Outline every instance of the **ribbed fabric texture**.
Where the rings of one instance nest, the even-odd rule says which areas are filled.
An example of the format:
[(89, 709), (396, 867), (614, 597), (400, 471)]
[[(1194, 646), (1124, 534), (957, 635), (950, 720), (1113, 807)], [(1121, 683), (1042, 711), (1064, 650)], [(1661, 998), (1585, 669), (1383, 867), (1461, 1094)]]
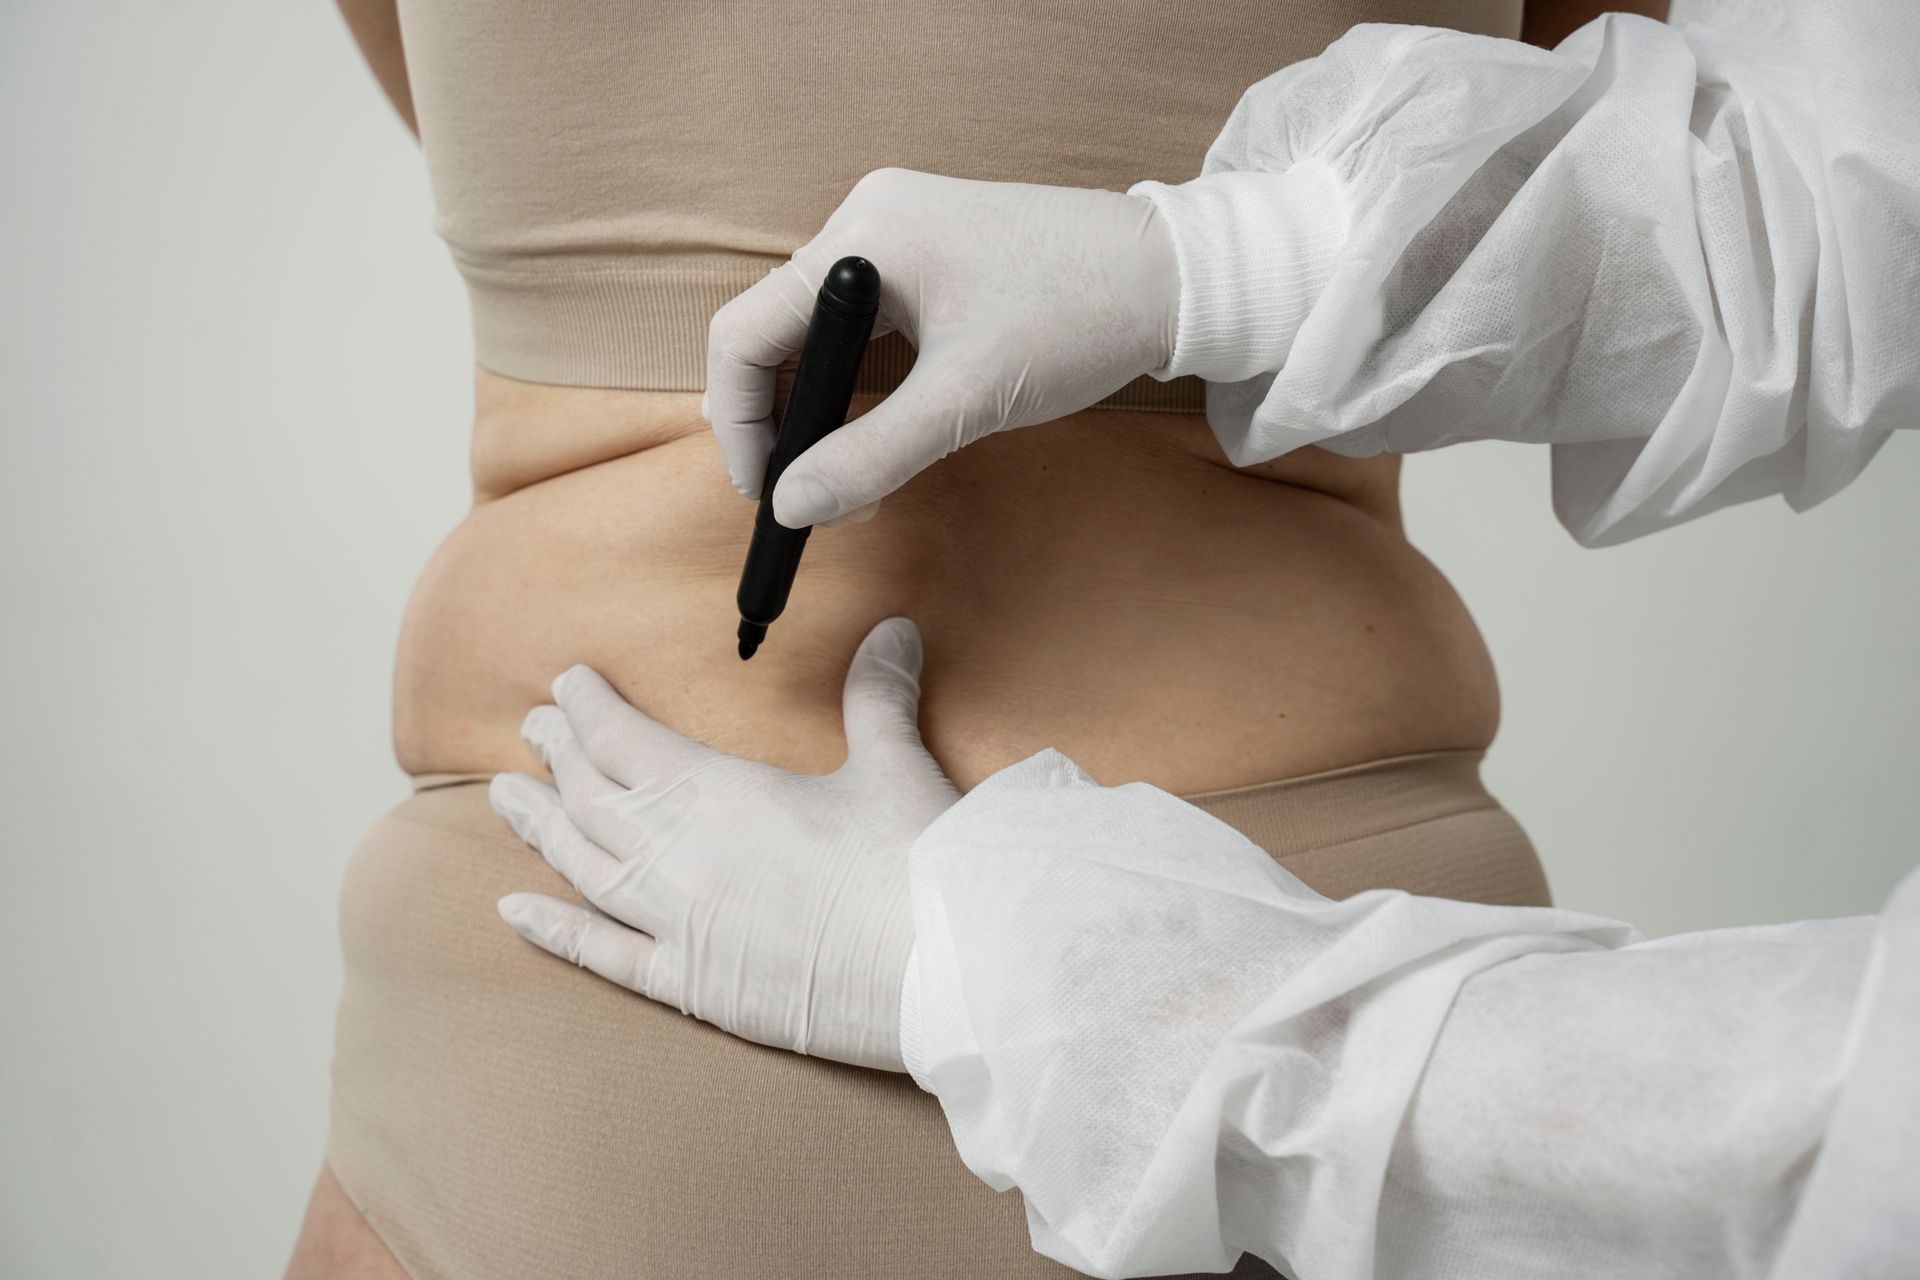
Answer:
[[(707, 319), (731, 298), (765, 275), (772, 263), (756, 260), (718, 260), (699, 263), (625, 263), (596, 270), (523, 271), (462, 264), (473, 313), (476, 362), (489, 370), (526, 381), (560, 385), (695, 391), (705, 387)], [(1162, 380), (1145, 374), (1097, 404), (1096, 408), (1195, 413), (1204, 411), (1204, 384), (1197, 376)], [(903, 337), (892, 333), (873, 341), (864, 357), (855, 392), (882, 396), (900, 384), (915, 361), (916, 352)]]
[(527, 381), (563, 385), (697, 391), (705, 386), (705, 322), (719, 307), (764, 276), (775, 263), (751, 259), (675, 260), (619, 260), (598, 268), (508, 269), (478, 265), (455, 255), (467, 283), (472, 310), (476, 361), (487, 369)]
[(1175, 246), (1182, 286), (1175, 349), (1161, 376), (1193, 375), (1210, 381), (1238, 382), (1281, 366), (1296, 332), (1328, 280), (1334, 258), (1347, 236), (1348, 218), (1345, 195), (1332, 173), (1318, 160), (1306, 160), (1279, 174), (1250, 171), (1220, 171), (1174, 187), (1158, 182), (1137, 183), (1129, 192), (1152, 200), (1167, 221)]

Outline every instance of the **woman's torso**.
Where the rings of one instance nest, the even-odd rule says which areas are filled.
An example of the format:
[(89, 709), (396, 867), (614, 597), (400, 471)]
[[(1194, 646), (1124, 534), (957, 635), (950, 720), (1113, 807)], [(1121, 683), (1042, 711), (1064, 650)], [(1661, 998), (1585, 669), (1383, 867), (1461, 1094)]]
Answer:
[[(839, 685), (855, 643), (875, 620), (901, 612), (921, 623), (928, 648), (922, 728), (959, 786), (1045, 745), (1059, 747), (1106, 782), (1145, 778), (1180, 793), (1220, 790), (1414, 753), (1481, 747), (1493, 736), (1498, 704), (1488, 657), (1459, 600), (1400, 532), (1396, 465), (1307, 452), (1247, 472), (1227, 467), (1198, 412), (1196, 387), (1134, 387), (1113, 407), (982, 441), (912, 481), (869, 524), (816, 531), (788, 610), (753, 663), (736, 658), (733, 593), (754, 509), (731, 488), (698, 412), (706, 316), (808, 238), (863, 172), (891, 164), (971, 177), (1111, 187), (1190, 176), (1241, 90), (1363, 21), (1428, 22), (1499, 34), (1517, 32), (1519, 0), (1166, 4), (1161, 0), (775, 4), (401, 0), (409, 77), (444, 233), (473, 296), (477, 359), (473, 508), (425, 569), (406, 614), (396, 678), (396, 745), (414, 775), (537, 767), (516, 729), (562, 668), (589, 662), (646, 711), (721, 748), (812, 771), (840, 761)], [(506, 888), (558, 887), (468, 788), (446, 788), (375, 828), (349, 876), (331, 1160), (362, 1210), (417, 1274), (1052, 1274), (1024, 1248), (1016, 1207), (985, 1194), (954, 1160), (933, 1103), (901, 1080), (760, 1050), (557, 966), (503, 931), (490, 904)], [(1317, 876), (1336, 892), (1375, 882), (1536, 901), (1544, 892), (1522, 835), (1419, 827), (1420, 858), (1354, 868), (1349, 834), (1374, 816), (1367, 800), (1340, 805)], [(465, 794), (458, 821), (421, 822), (419, 804)], [(900, 369), (877, 359), (866, 390), (882, 393)], [(617, 1217), (556, 1214), (607, 1197)], [(538, 1150), (566, 1154), (538, 1181)], [(1283, 805), (1268, 824), (1301, 835)], [(1417, 860), (1441, 882), (1400, 875)]]

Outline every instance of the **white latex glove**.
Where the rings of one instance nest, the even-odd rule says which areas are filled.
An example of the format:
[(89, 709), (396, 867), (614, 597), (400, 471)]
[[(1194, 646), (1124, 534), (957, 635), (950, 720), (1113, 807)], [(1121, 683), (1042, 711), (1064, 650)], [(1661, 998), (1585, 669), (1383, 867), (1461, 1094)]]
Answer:
[(498, 774), (489, 790), (494, 809), (599, 911), (534, 894), (512, 894), (499, 901), (501, 915), (522, 937), (622, 986), (758, 1043), (868, 1067), (902, 1071), (899, 1025), (901, 985), (913, 938), (907, 887), (907, 852), (923, 830), (959, 796), (922, 744), (917, 724), (922, 649), (917, 629), (905, 618), (876, 625), (856, 651), (843, 689), (847, 763), (826, 777), (798, 774), (722, 753), (690, 740), (632, 708), (596, 671), (577, 665), (554, 682), (557, 705), (534, 708), (522, 731), (554, 775), (558, 789), (523, 774)]
[(710, 326), (707, 392), (703, 404), (738, 490), (759, 497), (775, 432), (773, 413), (776, 368), (801, 347), (817, 290), (832, 262), (853, 253), (870, 259), (882, 273), (883, 293), (875, 335), (899, 330), (919, 354), (909, 376), (884, 401), (804, 454), (786, 469), (775, 496), (775, 516), (791, 528), (821, 523), (867, 507), (940, 458), (992, 432), (1041, 423), (1084, 409), (1168, 362), (1174, 343), (1180, 284), (1172, 240), (1150, 200), (1105, 190), (965, 180), (900, 169), (881, 169), (861, 179), (816, 237), (784, 264), (717, 311)]

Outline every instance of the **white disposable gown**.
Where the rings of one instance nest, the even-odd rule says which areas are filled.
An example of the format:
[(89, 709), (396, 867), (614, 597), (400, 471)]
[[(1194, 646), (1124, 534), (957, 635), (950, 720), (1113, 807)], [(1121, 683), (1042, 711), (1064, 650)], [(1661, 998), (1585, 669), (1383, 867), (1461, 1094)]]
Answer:
[(1105, 789), (1051, 751), (994, 774), (934, 822), (909, 858), (916, 943), (902, 991), (902, 1057), (916, 1081), (938, 1096), (965, 1164), (995, 1188), (1020, 1187), (1035, 1248), (1096, 1277), (1226, 1270), (1249, 1251), (1296, 1280), (1521, 1280), (1644, 1277), (1916, 1277), (1920, 1271), (1920, 877), (1911, 874), (1879, 916), (1726, 930), (1642, 942), (1626, 924), (1563, 910), (1487, 906), (1376, 889), (1336, 902), (1314, 893), (1231, 827), (1145, 783)]
[[(1300, 1280), (1535, 1280), (1539, 1277), (1920, 1277), (1920, 877), (1910, 877), (1878, 916), (1639, 941), (1627, 925), (1561, 910), (1500, 908), (1373, 891), (1336, 904), (1314, 894), (1223, 823), (1147, 785), (1101, 788), (1051, 752), (994, 775), (935, 823), (911, 854), (916, 948), (903, 993), (903, 1053), (916, 1080), (939, 1097), (967, 1165), (995, 1187), (1020, 1187), (1037, 1249), (1096, 1276), (1225, 1269), (1248, 1250)], [(1894, 430), (1920, 422), (1920, 4), (1910, 0), (1712, 0), (1669, 25), (1614, 15), (1548, 51), (1440, 30), (1369, 26), (1249, 89), (1191, 184), (1138, 186), (1170, 219), (1184, 283), (1172, 374), (1210, 378), (1209, 419), (1234, 463), (1251, 465), (1309, 443), (1353, 455), (1494, 437), (1551, 444), (1557, 511), (1585, 543), (1623, 540), (1738, 501), (1776, 493), (1804, 508), (1844, 487)]]
[(1209, 421), (1235, 465), (1259, 463), (1309, 443), (1350, 455), (1421, 450), (1484, 437), (1551, 444), (1557, 513), (1582, 543), (1613, 543), (1737, 502), (1776, 493), (1804, 509), (1847, 485), (1895, 429), (1920, 424), (1920, 4), (1910, 0), (1698, 0), (1672, 25), (1616, 14), (1587, 25), (1553, 51), (1439, 29), (1367, 25), (1248, 89), (1208, 153), (1198, 180), (1135, 185), (1169, 220), (1183, 285), (1172, 361), (1155, 374), (1207, 377)]

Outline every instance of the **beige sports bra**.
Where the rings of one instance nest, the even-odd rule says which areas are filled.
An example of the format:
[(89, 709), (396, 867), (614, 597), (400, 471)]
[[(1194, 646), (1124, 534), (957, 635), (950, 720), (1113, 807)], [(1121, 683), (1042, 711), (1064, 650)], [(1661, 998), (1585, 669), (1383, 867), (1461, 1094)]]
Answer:
[[(1189, 179), (1244, 88), (1362, 21), (1418, 22), (1503, 35), (1519, 30), (1519, 0), (647, 0), (399, 0), (408, 71), (438, 212), (436, 222), (470, 291), (477, 362), (513, 379), (578, 386), (687, 391), (704, 387), (706, 328), (713, 311), (806, 243), (863, 173), (891, 165), (971, 178), (1123, 189), (1141, 178)], [(1141, 379), (1104, 403), (1115, 407), (1200, 409), (1198, 381)], [(885, 392), (911, 367), (912, 349), (890, 337), (869, 352), (861, 389)]]

